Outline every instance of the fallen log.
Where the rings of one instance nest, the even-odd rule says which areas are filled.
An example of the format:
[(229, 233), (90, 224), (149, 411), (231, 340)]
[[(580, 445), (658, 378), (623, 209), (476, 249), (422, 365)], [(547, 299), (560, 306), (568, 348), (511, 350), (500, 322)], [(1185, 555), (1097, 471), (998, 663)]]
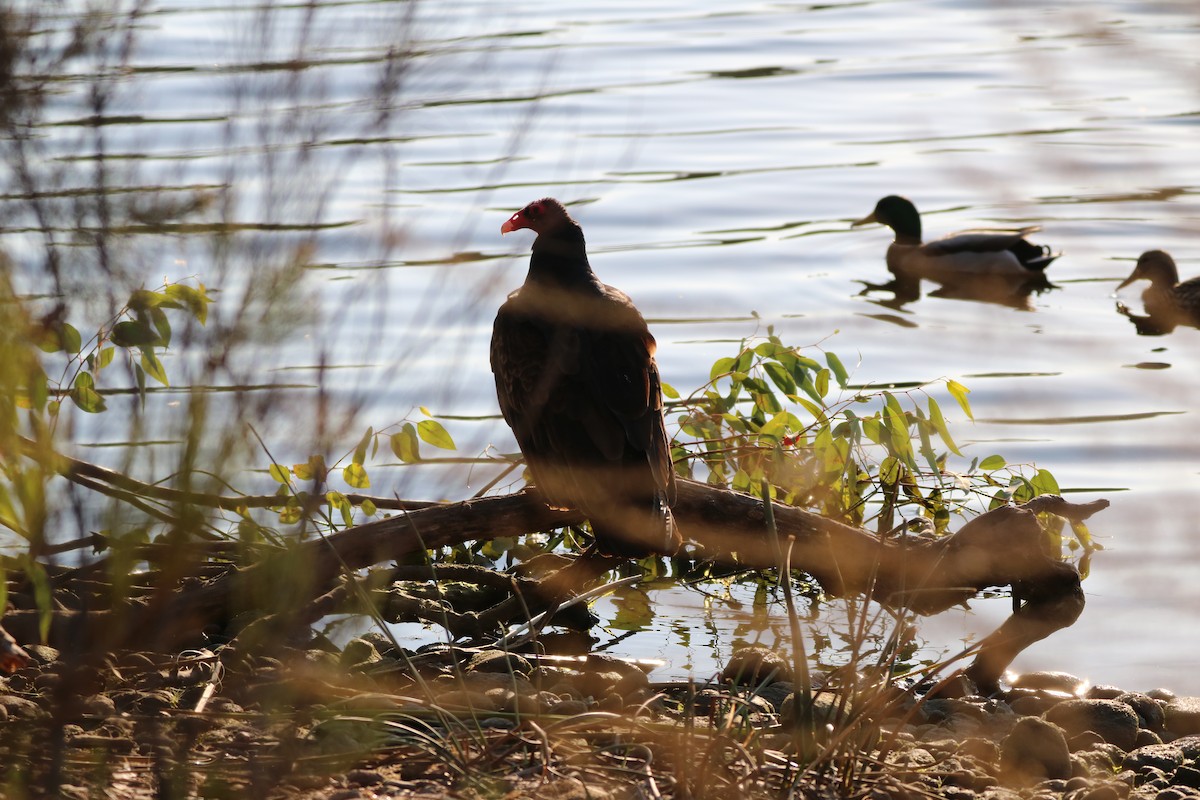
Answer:
[[(969, 521), (956, 533), (940, 538), (902, 537), (888, 540), (799, 508), (776, 504), (772, 507), (780, 543), (768, 536), (763, 503), (752, 496), (681, 480), (674, 512), (682, 531), (716, 561), (760, 568), (777, 567), (779, 551), (791, 548), (790, 565), (812, 576), (829, 596), (864, 595), (894, 608), (909, 608), (923, 616), (945, 610), (992, 586), (1011, 586), (1022, 603), (1007, 622), (984, 642), (968, 673), (983, 687), (992, 687), (1020, 649), (1074, 622), (1085, 603), (1076, 569), (1045, 550), (1037, 513), (1049, 512), (1080, 521), (1109, 505), (1104, 499), (1082, 506), (1048, 495), (1018, 507), (1002, 507)], [(50, 642), (95, 651), (131, 646), (169, 650), (236, 614), (272, 615), (278, 631), (312, 623), (332, 609), (329, 600), (348, 573), (423, 550), (553, 529), (582, 522), (580, 513), (551, 510), (527, 492), (417, 509), (296, 545), (280, 555), (203, 580), (160, 576), (156, 590), (148, 600), (109, 609), (55, 612), (51, 625)], [(547, 599), (562, 598), (615, 562), (581, 559), (554, 578), (544, 589)], [(38, 616), (34, 610), (13, 610), (3, 618), (5, 627), (19, 642), (37, 642)]]

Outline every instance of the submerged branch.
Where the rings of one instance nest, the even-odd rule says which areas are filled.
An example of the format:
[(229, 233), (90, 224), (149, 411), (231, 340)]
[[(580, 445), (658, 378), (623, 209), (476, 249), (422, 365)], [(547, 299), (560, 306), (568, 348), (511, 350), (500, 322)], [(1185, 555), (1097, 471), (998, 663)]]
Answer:
[[(864, 594), (887, 606), (909, 608), (924, 616), (945, 610), (992, 586), (1010, 586), (1023, 603), (1001, 629), (987, 639), (971, 671), (981, 685), (991, 685), (1020, 649), (1074, 621), (1084, 604), (1077, 570), (1044, 550), (1044, 534), (1035, 514), (1046, 510), (1079, 521), (1108, 505), (1106, 500), (1078, 506), (1060, 498), (1040, 498), (1024, 507), (1003, 507), (981, 515), (947, 537), (885, 539), (796, 507), (772, 504), (777, 539), (769, 535), (762, 502), (758, 498), (689, 481), (680, 481), (674, 512), (678, 525), (708, 558), (724, 563), (768, 569), (778, 564), (779, 540), (790, 541), (792, 567), (810, 574), (829, 595)], [(581, 513), (551, 510), (528, 492), (429, 507), (359, 525), (327, 537), (311, 540), (205, 582), (171, 583), (144, 605), (94, 612), (88, 625), (68, 611), (55, 624), (51, 638), (80, 635), (82, 629), (109, 645), (136, 636), (143, 645), (148, 630), (172, 644), (188, 639), (213, 622), (227, 617), (231, 603), (254, 605), (269, 613), (271, 629), (290, 630), (315, 622), (346, 596), (339, 588), (346, 574), (387, 561), (404, 559), (417, 552), (479, 540), (523, 535), (582, 523)], [(613, 559), (582, 558), (538, 584), (543, 602), (555, 602), (575, 593), (589, 580), (620, 563)], [(37, 614), (16, 611), (5, 618), (10, 631), (21, 641), (34, 641)], [(510, 605), (487, 620), (493, 622), (512, 613)]]

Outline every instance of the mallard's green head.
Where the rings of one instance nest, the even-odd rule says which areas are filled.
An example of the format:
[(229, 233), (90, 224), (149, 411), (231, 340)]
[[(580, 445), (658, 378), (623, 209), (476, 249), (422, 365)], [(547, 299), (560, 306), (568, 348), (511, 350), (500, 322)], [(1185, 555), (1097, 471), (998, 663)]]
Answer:
[(1177, 267), (1172, 257), (1163, 250), (1152, 250), (1144, 253), (1140, 256), (1133, 272), (1118, 286), (1118, 290), (1140, 279), (1145, 279), (1151, 282), (1152, 286), (1168, 288), (1175, 286), (1179, 281)]
[(922, 234), (920, 216), (914, 204), (906, 198), (895, 195), (889, 195), (879, 200), (871, 214), (852, 223), (852, 227), (871, 223), (877, 223), (885, 225), (893, 230), (896, 236), (896, 241), (901, 244), (920, 244)]

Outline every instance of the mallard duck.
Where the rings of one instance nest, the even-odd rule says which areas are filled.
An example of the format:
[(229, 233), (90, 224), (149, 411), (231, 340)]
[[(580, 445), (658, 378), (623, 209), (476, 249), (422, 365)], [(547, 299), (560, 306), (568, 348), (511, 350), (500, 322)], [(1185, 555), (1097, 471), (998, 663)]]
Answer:
[(601, 282), (590, 267), (582, 228), (556, 199), (543, 198), (527, 205), (502, 224), (501, 234), (527, 228), (537, 234), (525, 282), (500, 308), (494, 322), (490, 358), (501, 412), (515, 435), (537, 490), (550, 507), (578, 509), (589, 518), (598, 549), (613, 556), (640, 558), (650, 554), (673, 555), (683, 543), (670, 508), (676, 493), (669, 438), (665, 429), (661, 383), (655, 359), (656, 343), (640, 313), (625, 293)]
[(1143, 253), (1139, 258), (1133, 271), (1117, 288), (1119, 290), (1138, 280), (1147, 279), (1151, 284), (1142, 294), (1143, 303), (1148, 316), (1173, 324), (1183, 324), (1200, 325), (1200, 276), (1179, 283), (1177, 266), (1169, 254), (1161, 250), (1152, 250)]
[(996, 230), (974, 230), (955, 233), (928, 243), (923, 243), (920, 216), (914, 204), (904, 197), (890, 195), (879, 200), (871, 214), (852, 223), (852, 227), (873, 223), (885, 224), (895, 232), (895, 240), (888, 248), (886, 260), (889, 270), (897, 274), (907, 274), (938, 281), (959, 280), (970, 275), (1005, 275), (1024, 278), (1042, 274), (1048, 265), (1060, 255), (1046, 246), (1031, 243), (1024, 236), (1040, 229), (1035, 226), (1012, 231)]

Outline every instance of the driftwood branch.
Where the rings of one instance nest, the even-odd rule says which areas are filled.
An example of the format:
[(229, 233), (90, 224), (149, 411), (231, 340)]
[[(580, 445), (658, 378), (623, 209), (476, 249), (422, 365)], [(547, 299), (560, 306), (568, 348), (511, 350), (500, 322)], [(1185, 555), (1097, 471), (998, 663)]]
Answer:
[[(863, 594), (892, 607), (908, 607), (921, 614), (935, 614), (972, 597), (989, 586), (1010, 586), (1023, 603), (1000, 629), (987, 638), (969, 673), (984, 687), (994, 686), (1002, 671), (1022, 648), (1073, 622), (1084, 606), (1077, 570), (1044, 551), (1044, 535), (1035, 515), (1045, 511), (1079, 521), (1107, 506), (1107, 500), (1079, 506), (1056, 497), (1042, 497), (1022, 507), (1003, 507), (973, 519), (952, 535), (937, 539), (906, 537), (885, 540), (802, 509), (777, 504), (773, 508), (776, 528), (785, 548), (791, 543), (791, 565), (809, 574), (831, 595)], [(294, 546), (286, 554), (203, 581), (161, 583), (151, 601), (113, 610), (58, 612), (51, 635), (107, 646), (133, 642), (164, 647), (191, 638), (207, 625), (230, 616), (232, 606), (245, 606), (257, 587), (278, 585), (278, 558), (303, 567), (291, 570), (287, 587), (297, 610), (279, 625), (308, 624), (328, 612), (342, 595), (341, 581), (348, 572), (408, 556), (414, 552), (479, 540), (537, 532), (583, 522), (581, 514), (551, 510), (525, 492), (418, 509)], [(780, 544), (768, 537), (763, 504), (755, 497), (682, 480), (673, 513), (686, 536), (717, 561), (762, 568), (776, 567)], [(589, 579), (613, 566), (613, 562), (581, 559), (543, 587), (548, 600), (565, 597)], [(17, 611), (5, 616), (5, 626), (20, 641), (35, 641), (36, 611)]]

